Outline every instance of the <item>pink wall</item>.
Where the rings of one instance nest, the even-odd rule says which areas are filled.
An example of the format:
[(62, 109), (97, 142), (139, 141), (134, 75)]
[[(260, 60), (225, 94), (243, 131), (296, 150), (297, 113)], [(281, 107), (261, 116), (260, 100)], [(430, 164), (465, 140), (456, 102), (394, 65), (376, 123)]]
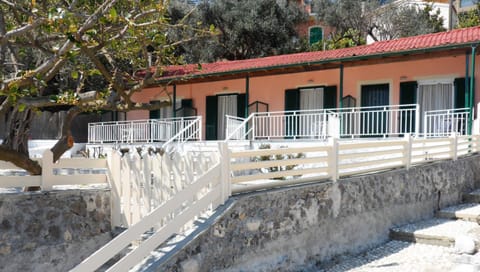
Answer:
[[(361, 106), (360, 95), (361, 85), (386, 83), (390, 84), (390, 104), (399, 104), (399, 86), (401, 82), (443, 78), (456, 78), (465, 77), (465, 54), (452, 57), (445, 57), (423, 60), (416, 60), (379, 64), (364, 65), (344, 68), (344, 96), (351, 95), (357, 99), (357, 106)], [(284, 93), (286, 89), (314, 86), (337, 86), (337, 94), (339, 89), (340, 75), (339, 69), (317, 71), (257, 77), (250, 77), (249, 102), (259, 101), (269, 103), (269, 111), (284, 111)], [(193, 99), (193, 106), (197, 108), (198, 114), (203, 116), (205, 121), (205, 96), (230, 93), (245, 93), (245, 79), (241, 79), (177, 85), (177, 98), (185, 99), (189, 98)], [(135, 101), (144, 102), (159, 99), (167, 96), (161, 93), (162, 87), (146, 89), (141, 93), (134, 96)], [(129, 112), (128, 119), (147, 119), (149, 113), (145, 111)], [(475, 91), (476, 104), (480, 99), (480, 80), (477, 80)], [(480, 78), (480, 60), (477, 56), (476, 79)], [(167, 90), (172, 93), (171, 85)]]

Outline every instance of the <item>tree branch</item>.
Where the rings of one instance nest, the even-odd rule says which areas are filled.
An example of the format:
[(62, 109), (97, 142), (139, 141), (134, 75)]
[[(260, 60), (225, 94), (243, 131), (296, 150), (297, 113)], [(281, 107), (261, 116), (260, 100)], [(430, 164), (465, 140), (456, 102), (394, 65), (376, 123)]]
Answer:
[(21, 153), (15, 150), (9, 148), (3, 145), (0, 145), (0, 160), (10, 162), (19, 167), (26, 170), (32, 175), (41, 175), (42, 171), (42, 169), (38, 162), (34, 160), (30, 159), (28, 155)]

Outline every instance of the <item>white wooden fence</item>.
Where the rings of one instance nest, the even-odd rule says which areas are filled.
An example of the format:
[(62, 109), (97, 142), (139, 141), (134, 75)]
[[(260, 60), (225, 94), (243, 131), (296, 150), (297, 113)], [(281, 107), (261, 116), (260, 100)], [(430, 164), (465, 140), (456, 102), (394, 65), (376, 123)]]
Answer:
[[(129, 228), (76, 267), (72, 271), (93, 271), (124, 250), (131, 245), (137, 245), (107, 271), (126, 271), (143, 260), (151, 251), (159, 246), (175, 233), (181, 232), (190, 226), (198, 217), (210, 212), (223, 203), (233, 193), (290, 185), (309, 181), (336, 180), (342, 177), (411, 166), (436, 160), (453, 159), (480, 151), (480, 135), (462, 136), (453, 133), (450, 137), (434, 138), (414, 138), (409, 135), (402, 138), (382, 139), (339, 140), (334, 137), (327, 142), (318, 141), (307, 146), (287, 147), (275, 147), (253, 150), (229, 150), (227, 142), (220, 142), (217, 147), (199, 145), (196, 149), (179, 151), (170, 156), (166, 156), (152, 150), (132, 151), (125, 154), (113, 153), (108, 156), (108, 163), (103, 159), (62, 159), (53, 164), (51, 151), (46, 151), (41, 161), (44, 174), (38, 177), (1, 177), (0, 184), (4, 187), (42, 186), (44, 190), (59, 185), (102, 183), (109, 181), (112, 188), (112, 225), (117, 226), (124, 226)], [(107, 174), (86, 174), (62, 175), (73, 169), (95, 169), (108, 167)], [(150, 233), (146, 239), (144, 233)]]
[[(50, 150), (46, 150), (43, 154), (42, 158), (38, 160), (42, 168), (42, 175), (35, 176), (27, 175), (5, 174), (0, 176), (0, 187), (6, 188), (13, 187), (21, 187), (40, 186), (44, 190), (51, 190), (53, 186), (72, 185), (107, 184), (107, 178), (105, 174), (107, 169), (107, 164), (105, 159), (71, 158), (62, 158), (53, 164), (53, 155)], [(0, 161), (0, 170), (14, 170), (8, 172), (13, 173), (21, 169), (10, 163)]]
[[(111, 156), (109, 163), (111, 168), (120, 170), (113, 173), (110, 177), (115, 198), (118, 202), (114, 204), (114, 214), (123, 214), (123, 218), (115, 218), (111, 220), (129, 228), (70, 271), (94, 271), (110, 259), (132, 244), (139, 244), (126, 255), (105, 271), (127, 271), (137, 264), (172, 235), (179, 232), (187, 226), (192, 224), (195, 219), (203, 214), (213, 210), (226, 201), (230, 195), (228, 176), (219, 159), (218, 149), (196, 151), (172, 158), (158, 154), (139, 154), (135, 152), (126, 155), (122, 158), (117, 154)], [(141, 238), (145, 232), (152, 232), (147, 239)]]
[(290, 148), (286, 147), (228, 152), (228, 158), (222, 157), (222, 161), (231, 161), (228, 167), (232, 172), (231, 182), (233, 193), (283, 186), (310, 181), (328, 180), (329, 179), (336, 180), (341, 177), (387, 170), (400, 167), (408, 167), (412, 165), (430, 162), (435, 160), (450, 159), (456, 160), (460, 156), (480, 152), (480, 135), (464, 136), (453, 134), (449, 137), (437, 138), (414, 138), (409, 135), (402, 138), (379, 140), (343, 140), (333, 139), (325, 143), (317, 143), (312, 146)]

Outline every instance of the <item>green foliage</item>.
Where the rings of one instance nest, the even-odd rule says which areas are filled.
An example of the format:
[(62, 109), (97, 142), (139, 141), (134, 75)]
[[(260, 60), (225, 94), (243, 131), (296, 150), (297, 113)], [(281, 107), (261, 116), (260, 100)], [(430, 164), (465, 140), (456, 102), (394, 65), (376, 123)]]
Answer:
[(480, 3), (477, 3), (475, 8), (458, 14), (458, 23), (457, 27), (459, 28), (463, 28), (476, 26), (480, 25)]
[[(0, 49), (0, 77), (4, 79), (0, 83), (0, 103), (6, 99), (14, 105), (20, 98), (30, 96), (37, 97), (57, 95), (56, 102), (63, 105), (78, 105), (78, 99), (73, 99), (71, 95), (64, 95), (71, 92), (102, 91), (118, 92), (123, 88), (127, 93), (129, 87), (136, 84), (143, 84), (140, 79), (134, 77), (135, 71), (147, 69), (149, 65), (161, 66), (181, 63), (182, 59), (174, 54), (175, 48), (185, 40), (192, 41), (198, 36), (209, 36), (213, 30), (209, 27), (197, 26), (193, 28), (180, 22), (172, 25), (168, 16), (168, 1), (146, 0), (142, 1), (124, 0), (99, 1), (93, 0), (73, 1), (71, 6), (69, 1), (48, 0), (44, 1), (19, 0), (12, 6), (7, 3), (0, 3), (0, 23), (4, 22), (5, 31), (19, 32), (3, 40)], [(23, 89), (38, 91), (26, 94)], [(176, 35), (172, 37), (168, 34), (174, 31)], [(128, 81), (128, 87), (122, 80)], [(2, 38), (0, 25), (0, 40)], [(120, 96), (126, 99), (128, 95)]]
[[(177, 49), (177, 54), (184, 55), (187, 62), (207, 62), (221, 59), (236, 60), (296, 52), (300, 44), (296, 29), (297, 25), (306, 21), (307, 16), (295, 1), (261, 0), (224, 0), (220, 1), (202, 1), (192, 15), (188, 23), (192, 25), (215, 26), (218, 35), (214, 37), (209, 37), (193, 43), (188, 43)], [(176, 0), (170, 11), (173, 23), (181, 19), (189, 9)]]
[[(305, 158), (305, 154), (301, 153), (297, 153), (295, 154), (283, 154), (269, 155), (259, 156), (255, 158), (254, 157), (254, 161), (276, 161), (289, 160), (294, 159)], [(287, 171), (292, 170), (298, 167), (298, 165), (294, 164), (293, 165), (279, 166), (274, 166), (260, 169), (260, 171), (265, 172), (270, 172)], [(270, 149), (272, 145), (268, 144), (261, 144), (258, 149)], [(284, 175), (283, 177), (274, 178), (283, 180), (287, 178)]]
[[(367, 35), (374, 40), (384, 40), (430, 33), (445, 31), (443, 24), (443, 19), (440, 15), (440, 10), (433, 10), (433, 4), (427, 4), (423, 7), (414, 5), (407, 5), (400, 2), (389, 1), (386, 5), (385, 1), (373, 0), (360, 1), (354, 0), (341, 0), (337, 1), (325, 0), (314, 0), (314, 10), (318, 15), (319, 20), (335, 29), (329, 38), (324, 41), (326, 49), (333, 49), (342, 48), (365, 44)], [(320, 49), (318, 45), (313, 45), (310, 50)]]

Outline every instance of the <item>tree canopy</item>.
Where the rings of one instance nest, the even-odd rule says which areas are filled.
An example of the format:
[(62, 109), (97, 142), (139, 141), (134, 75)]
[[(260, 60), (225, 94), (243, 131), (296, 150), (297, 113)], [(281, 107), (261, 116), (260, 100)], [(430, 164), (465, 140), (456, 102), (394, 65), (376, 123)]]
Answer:
[(433, 10), (433, 4), (425, 4), (424, 6), (408, 5), (391, 1), (371, 0), (360, 1), (354, 0), (339, 0), (335, 1), (327, 0), (313, 0), (313, 11), (317, 14), (320, 21), (327, 25), (333, 27), (334, 31), (326, 42), (326, 48), (330, 49), (355, 46), (365, 44), (367, 35), (376, 41), (443, 31), (443, 19), (439, 14), (439, 10)]
[[(198, 4), (190, 19), (190, 24), (200, 24), (206, 26), (214, 25), (218, 30), (219, 35), (191, 43), (186, 43), (178, 48), (178, 54), (182, 55), (190, 62), (208, 62), (223, 59), (233, 60), (244, 59), (296, 52), (301, 45), (296, 26), (307, 20), (307, 14), (295, 1), (281, 0), (222, 0), (220, 1), (203, 1)], [(171, 12), (172, 20), (185, 17), (185, 4), (172, 2)]]
[(469, 10), (458, 14), (458, 27), (460, 28), (471, 27), (480, 25), (480, 4), (477, 0), (475, 8)]
[[(132, 95), (155, 83), (156, 77), (160, 76), (164, 65), (179, 63), (180, 59), (173, 54), (176, 46), (202, 36), (211, 34), (215, 30), (199, 26), (182, 24), (182, 20), (172, 23), (168, 16), (169, 1), (97, 0), (72, 0), (68, 1), (52, 0), (39, 1), (31, 0), (18, 0), (14, 2), (0, 0), (0, 116), (7, 115), (8, 123), (3, 142), (0, 146), (0, 160), (9, 161), (33, 174), (41, 174), (41, 168), (36, 161), (31, 160), (28, 155), (28, 130), (34, 113), (46, 109), (68, 109), (65, 125), (61, 129), (63, 135), (52, 149), (55, 161), (73, 144), (70, 126), (72, 119), (81, 112), (107, 111), (126, 111), (138, 109), (152, 110), (169, 104), (140, 104), (132, 101)], [(141, 77), (135, 75), (138, 70), (144, 70)], [(174, 29), (176, 34), (173, 38), (169, 35)], [(146, 69), (153, 65), (158, 69)]]

